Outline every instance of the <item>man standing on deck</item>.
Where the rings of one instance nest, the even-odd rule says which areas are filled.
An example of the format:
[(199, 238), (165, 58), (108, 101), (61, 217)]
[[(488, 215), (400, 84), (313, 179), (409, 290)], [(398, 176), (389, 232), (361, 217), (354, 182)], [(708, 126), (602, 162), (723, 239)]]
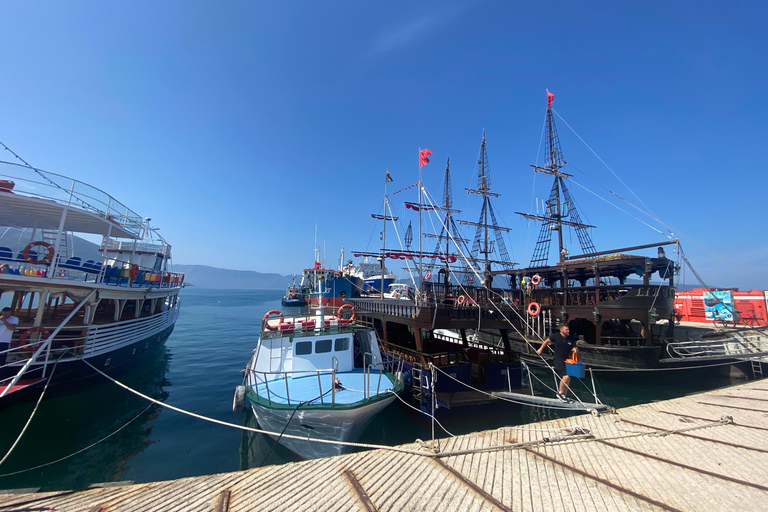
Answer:
[(571, 378), (566, 372), (565, 360), (571, 356), (572, 351), (578, 354), (578, 349), (576, 346), (576, 341), (574, 337), (570, 336), (570, 330), (567, 323), (562, 323), (559, 328), (559, 332), (551, 334), (542, 344), (540, 348), (536, 351), (539, 356), (549, 343), (553, 343), (553, 363), (556, 374), (560, 380), (559, 385), (559, 392), (557, 395), (561, 402), (567, 403), (573, 401), (566, 397)]
[(0, 366), (5, 365), (7, 353), (9, 348), (13, 332), (18, 324), (18, 318), (12, 315), (12, 311), (10, 307), (5, 307), (0, 314)]

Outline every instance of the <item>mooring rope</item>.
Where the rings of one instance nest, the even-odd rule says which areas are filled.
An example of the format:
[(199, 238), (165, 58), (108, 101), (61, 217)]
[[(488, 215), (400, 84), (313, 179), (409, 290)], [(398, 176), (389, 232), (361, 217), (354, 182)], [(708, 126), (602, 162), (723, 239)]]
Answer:
[(64, 354), (63, 352), (56, 360), (43, 389), (27, 421), (18, 436), (5, 455), (0, 461), (0, 466), (4, 463), (17, 446), (26, 431), (35, 415), (51, 381), (59, 361)]

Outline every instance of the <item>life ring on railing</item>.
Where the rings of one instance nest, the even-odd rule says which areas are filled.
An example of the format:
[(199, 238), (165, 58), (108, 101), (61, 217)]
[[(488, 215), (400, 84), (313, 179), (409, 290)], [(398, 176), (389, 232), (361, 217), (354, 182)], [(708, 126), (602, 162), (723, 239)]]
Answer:
[(354, 307), (350, 304), (344, 304), (338, 309), (337, 313), (337, 317), (341, 318), (342, 312), (346, 309), (350, 309), (352, 314), (349, 320), (353, 322), (356, 318), (356, 311)]
[(170, 283), (171, 279), (171, 274), (169, 273), (165, 273), (164, 280), (162, 280), (166, 283)]
[(273, 327), (269, 325), (268, 320), (271, 315), (277, 314), (279, 318), (279, 322), (278, 325), (283, 323), (284, 317), (281, 311), (277, 310), (271, 310), (265, 314), (261, 323), (266, 326), (270, 330), (277, 330), (278, 326)]
[[(50, 264), (52, 260), (55, 252), (53, 246), (47, 242), (41, 241), (36, 241), (28, 244), (24, 249), (22, 253), (23, 258), (27, 263), (34, 264), (45, 265)], [(38, 246), (43, 247), (48, 251), (46, 256), (42, 259), (37, 260), (32, 258), (30, 254), (31, 249)]]
[(67, 277), (67, 273), (65, 269), (59, 269), (58, 272), (58, 277), (63, 278)]
[(130, 278), (131, 280), (135, 280), (138, 278), (140, 270), (139, 266), (136, 264), (132, 264), (130, 270)]
[(532, 317), (538, 316), (541, 310), (540, 305), (536, 302), (530, 302), (527, 309), (527, 313)]
[(27, 344), (26, 341), (30, 334), (37, 332), (43, 333), (39, 341), (47, 339), (50, 335), (50, 331), (43, 327), (34, 327), (29, 329), (28, 329), (21, 334), (16, 345), (19, 349), (17, 353), (29, 357), (33, 355), (35, 350), (35, 346), (31, 344)]
[(541, 281), (541, 277), (537, 274), (535, 274), (531, 279), (531, 283), (534, 285), (538, 285)]
[(8, 273), (9, 265), (5, 263), (0, 265), (0, 273)]
[(462, 305), (466, 302), (467, 298), (466, 296), (462, 295), (460, 295), (457, 300), (458, 305)]

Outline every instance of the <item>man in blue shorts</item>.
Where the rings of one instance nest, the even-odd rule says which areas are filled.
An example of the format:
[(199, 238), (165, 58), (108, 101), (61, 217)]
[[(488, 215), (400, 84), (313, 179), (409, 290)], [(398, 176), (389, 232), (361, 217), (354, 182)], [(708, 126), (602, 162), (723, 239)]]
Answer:
[(575, 337), (570, 336), (570, 330), (567, 323), (562, 323), (559, 328), (559, 332), (553, 333), (542, 343), (541, 347), (536, 351), (539, 356), (546, 346), (551, 343), (553, 344), (553, 363), (556, 374), (560, 380), (559, 385), (559, 392), (557, 395), (561, 402), (567, 403), (573, 401), (566, 397), (571, 378), (566, 372), (565, 360), (568, 359), (573, 351), (578, 352)]

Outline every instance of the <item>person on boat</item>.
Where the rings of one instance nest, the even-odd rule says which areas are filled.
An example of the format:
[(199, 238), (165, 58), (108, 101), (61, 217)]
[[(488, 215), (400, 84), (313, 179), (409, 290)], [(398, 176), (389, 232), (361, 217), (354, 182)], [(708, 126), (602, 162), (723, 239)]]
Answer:
[(5, 365), (7, 352), (9, 350), (12, 334), (18, 324), (18, 318), (13, 315), (10, 307), (4, 307), (0, 313), (0, 366)]
[(562, 323), (559, 328), (559, 332), (552, 333), (542, 344), (540, 348), (536, 351), (539, 356), (546, 346), (551, 343), (553, 344), (553, 363), (556, 374), (560, 380), (559, 385), (559, 391), (557, 395), (561, 402), (566, 403), (572, 401), (566, 397), (571, 378), (566, 371), (565, 360), (571, 356), (572, 352), (578, 354), (578, 350), (575, 337), (570, 335), (570, 329), (568, 323)]

